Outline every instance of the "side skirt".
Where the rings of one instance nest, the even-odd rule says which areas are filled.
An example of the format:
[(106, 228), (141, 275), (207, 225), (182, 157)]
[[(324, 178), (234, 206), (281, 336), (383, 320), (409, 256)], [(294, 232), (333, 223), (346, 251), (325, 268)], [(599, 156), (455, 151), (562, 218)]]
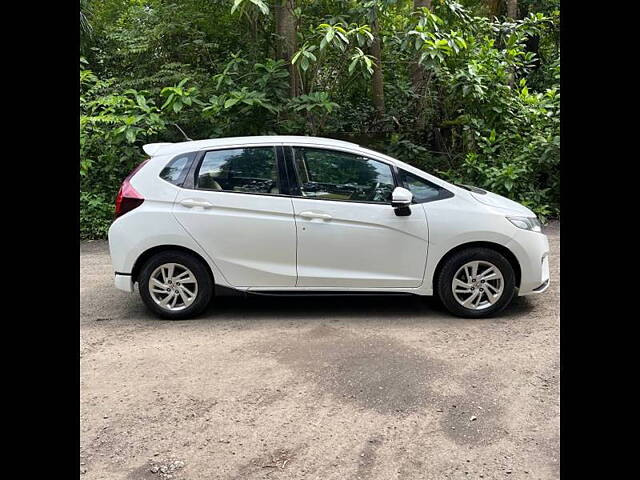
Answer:
[(242, 297), (255, 296), (308, 297), (361, 296), (368, 296), (372, 297), (387, 296), (396, 296), (400, 297), (415, 296), (421, 296), (417, 294), (405, 292), (388, 292), (382, 291), (378, 292), (372, 291), (329, 291), (325, 290), (319, 291), (293, 291), (289, 290), (281, 291), (276, 290), (264, 291), (253, 291), (240, 290), (225, 286), (215, 285), (214, 295), (219, 296), (244, 296)]

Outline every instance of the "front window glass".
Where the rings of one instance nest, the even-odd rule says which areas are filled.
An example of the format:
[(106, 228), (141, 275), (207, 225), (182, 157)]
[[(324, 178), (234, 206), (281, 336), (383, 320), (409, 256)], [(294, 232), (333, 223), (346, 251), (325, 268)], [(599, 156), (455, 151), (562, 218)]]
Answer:
[(309, 148), (294, 148), (294, 161), (302, 196), (330, 200), (362, 201), (366, 202), (389, 203), (394, 186), (394, 182), (391, 167), (384, 163), (362, 156), (338, 151)]
[(405, 188), (412, 192), (414, 201), (417, 203), (423, 203), (438, 199), (439, 199), (444, 189), (434, 184), (403, 170), (400, 170), (400, 178)]
[(210, 151), (206, 153), (197, 177), (197, 188), (201, 189), (236, 192), (272, 194), (279, 194), (279, 191), (275, 151), (273, 147), (255, 147), (253, 148), (246, 148)]

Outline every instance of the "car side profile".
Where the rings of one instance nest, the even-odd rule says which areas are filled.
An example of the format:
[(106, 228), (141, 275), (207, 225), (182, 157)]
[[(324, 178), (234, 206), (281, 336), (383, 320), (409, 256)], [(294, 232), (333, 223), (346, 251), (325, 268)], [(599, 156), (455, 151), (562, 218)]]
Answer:
[(182, 319), (195, 316), (207, 308), (217, 287), (258, 294), (397, 293), (439, 297), (449, 312), (462, 317), (483, 317), (495, 314), (508, 305), (514, 296), (545, 292), (549, 285), (548, 242), (534, 213), (522, 205), (498, 195), (473, 187), (454, 185), (387, 155), (345, 141), (305, 136), (255, 136), (144, 145), (148, 157), (124, 180), (116, 200), (116, 218), (108, 232), (116, 288), (133, 293), (135, 283), (145, 304), (161, 318)]

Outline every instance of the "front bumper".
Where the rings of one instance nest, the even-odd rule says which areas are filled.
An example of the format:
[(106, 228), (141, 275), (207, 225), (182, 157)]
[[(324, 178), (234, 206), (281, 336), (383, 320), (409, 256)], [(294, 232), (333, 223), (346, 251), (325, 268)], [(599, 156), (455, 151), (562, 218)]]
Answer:
[(515, 235), (507, 246), (515, 255), (520, 265), (521, 271), (521, 278), (519, 292), (519, 296), (541, 293), (547, 289), (550, 283), (549, 254), (549, 246), (547, 236), (540, 233), (521, 230)]
[(543, 283), (538, 287), (533, 289), (530, 293), (541, 293), (547, 290), (549, 286), (550, 282), (549, 259), (548, 251), (543, 257), (542, 262), (542, 277)]
[(117, 289), (122, 290), (129, 293), (133, 292), (133, 284), (131, 275), (127, 275), (116, 273), (114, 282)]
[(534, 289), (530, 292), (530, 294), (539, 293), (541, 293), (547, 290), (549, 286), (550, 282), (549, 280), (546, 280), (542, 285)]

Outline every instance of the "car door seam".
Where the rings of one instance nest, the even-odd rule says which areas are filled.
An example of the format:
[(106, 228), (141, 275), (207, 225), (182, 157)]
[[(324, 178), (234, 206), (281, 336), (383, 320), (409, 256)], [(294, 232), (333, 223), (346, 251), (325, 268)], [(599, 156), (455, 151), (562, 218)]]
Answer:
[[(179, 219), (175, 212), (177, 202), (174, 201), (172, 211), (172, 215), (178, 224), (182, 229), (194, 242), (201, 250), (211, 262), (227, 284), (233, 286), (233, 285), (226, 277), (223, 272), (216, 263), (209, 253), (198, 241), (188, 230), (182, 223)], [(214, 281), (215, 284), (215, 278)]]
[(299, 278), (298, 265), (298, 245), (299, 241), (298, 236), (298, 225), (296, 217), (295, 206), (294, 208), (293, 198), (290, 198), (291, 205), (292, 211), (292, 215), (294, 222), (296, 238), (295, 247), (295, 258), (296, 274), (296, 278), (295, 287), (298, 287)]

